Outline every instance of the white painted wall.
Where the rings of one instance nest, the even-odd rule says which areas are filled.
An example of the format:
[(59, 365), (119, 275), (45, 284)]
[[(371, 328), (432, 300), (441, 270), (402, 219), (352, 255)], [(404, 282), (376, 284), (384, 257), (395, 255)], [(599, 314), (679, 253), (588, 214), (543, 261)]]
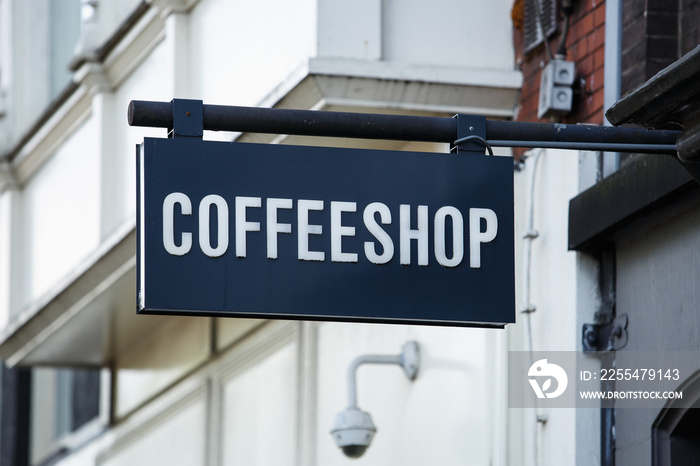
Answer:
[[(155, 419), (152, 423), (144, 425), (142, 429), (135, 435), (125, 440), (108, 455), (98, 458), (97, 464), (104, 466), (126, 466), (143, 465), (166, 466), (189, 466), (206, 464), (206, 400), (204, 392), (200, 392), (173, 407), (167, 414)], [(70, 458), (66, 463), (70, 465)]]
[(94, 119), (89, 119), (55, 151), (54, 155), (40, 170), (22, 192), (22, 212), (15, 219), (21, 219), (22, 231), (21, 261), (23, 266), (21, 277), (21, 306), (32, 302), (55, 286), (99, 245), (100, 185), (100, 149), (98, 145), (98, 134)]
[[(506, 411), (504, 334), (499, 330), (327, 323), (316, 325), (316, 332), (299, 333), (300, 324), (276, 322), (257, 328), (250, 336), (241, 335), (228, 350), (168, 388), (129, 416), (116, 422), (107, 435), (97, 438), (82, 451), (64, 461), (66, 465), (85, 464), (143, 464), (140, 454), (152, 464), (214, 464), (295, 465), (299, 466), (359, 464), (374, 465), (410, 465), (443, 464), (506, 466)], [(421, 366), (416, 380), (410, 383), (398, 366), (361, 366), (358, 375), (358, 405), (371, 414), (378, 429), (373, 443), (361, 460), (348, 460), (336, 446), (329, 432), (336, 414), (346, 407), (347, 369), (351, 359), (364, 354), (397, 354), (406, 340), (418, 341), (421, 351)], [(154, 353), (146, 348), (134, 348), (146, 351), (142, 370), (146, 376), (150, 365), (177, 367), (181, 355), (164, 363), (147, 355)], [(181, 343), (185, 352), (193, 341), (163, 328), (163, 334)], [(301, 386), (310, 391), (311, 403), (305, 404)], [(182, 437), (186, 422), (190, 422), (191, 438)], [(162, 335), (151, 344), (166, 346)], [(308, 434), (312, 437), (308, 444), (299, 440)], [(166, 451), (163, 458), (156, 458), (153, 453)], [(207, 447), (202, 446), (202, 435), (207, 436)], [(306, 344), (314, 352), (301, 351)], [(204, 455), (213, 463), (204, 463)]]
[[(522, 258), (526, 250), (526, 240), (522, 238), (527, 226), (525, 220), (531, 205), (529, 201), (529, 183), (534, 171), (533, 212), (533, 229), (539, 234), (532, 244), (530, 275), (530, 301), (537, 309), (531, 316), (533, 349), (537, 351), (575, 351), (580, 344), (575, 328), (578, 290), (577, 286), (576, 253), (568, 250), (568, 212), (569, 202), (579, 191), (579, 154), (575, 151), (534, 149), (526, 159), (522, 170), (515, 173), (516, 207), (516, 244), (519, 269), (516, 274), (516, 288), (519, 311), (524, 307), (525, 283)], [(525, 347), (526, 343), (523, 336), (526, 332), (524, 315), (518, 314), (519, 335), (513, 330), (513, 345)], [(538, 163), (534, 165), (536, 152), (540, 153)]]
[(383, 0), (361, 0), (350, 2), (345, 2), (334, 0), (318, 0), (318, 56), (327, 57), (338, 57), (363, 60), (379, 60), (383, 58), (382, 53), (383, 44), (382, 39), (383, 33), (382, 28)]
[[(13, 39), (13, 27), (16, 22), (12, 17), (12, 10), (10, 2), (4, 1), (0, 3), (0, 70), (4, 70), (0, 73), (0, 113), (7, 112), (9, 106), (12, 98), (9, 91), (13, 82), (13, 75), (7, 71), (12, 69), (12, 59), (14, 54), (13, 47), (16, 43)], [(14, 128), (11, 126), (15, 123), (6, 118), (0, 118), (0, 148), (8, 147), (13, 136)]]
[(15, 187), (9, 187), (0, 196), (0, 328), (4, 328), (10, 322), (10, 314), (12, 307), (12, 301), (17, 298), (13, 290), (13, 285), (17, 280), (16, 276), (13, 280), (13, 271), (12, 267), (17, 264), (18, 229), (16, 224), (12, 221), (18, 210), (18, 203), (19, 195)]
[(383, 60), (396, 63), (493, 70), (512, 70), (514, 66), (511, 35), (505, 32), (511, 30), (510, 11), (512, 4), (511, 0), (501, 0), (485, 2), (474, 0), (438, 0), (427, 2), (420, 0), (364, 0), (352, 2), (340, 2), (336, 0), (318, 0), (318, 56), (330, 58), (338, 57), (361, 60)]
[(235, 371), (223, 377), (222, 386), (222, 428), (220, 441), (222, 453), (221, 464), (237, 464), (267, 466), (296, 465), (297, 432), (297, 394), (296, 387), (298, 346), (294, 343), (289, 343), (265, 358), (254, 366), (242, 371)]
[(506, 33), (511, 30), (510, 12), (513, 2), (509, 0), (435, 0), (428, 2), (421, 0), (384, 0), (382, 12), (383, 34), (382, 58), (387, 61), (485, 69), (511, 70), (515, 67), (511, 34)]
[[(9, 143), (14, 143), (18, 138), (41, 113), (44, 107), (50, 102), (50, 83), (48, 79), (49, 62), (48, 58), (49, 34), (50, 36), (48, 0), (41, 0), (36, 2), (13, 2), (3, 7), (3, 13), (7, 15), (3, 18), (4, 26), (11, 30), (12, 51), (4, 61), (8, 68), (3, 71), (3, 81), (7, 85), (12, 114), (12, 120), (8, 122)], [(35, 31), (26, 35), (26, 31)]]
[(499, 372), (505, 352), (498, 330), (408, 326), (325, 323), (318, 328), (318, 359), (316, 455), (318, 465), (334, 465), (353, 464), (336, 446), (329, 433), (337, 413), (347, 408), (347, 369), (353, 359), (366, 354), (399, 354), (405, 341), (414, 340), (420, 344), (421, 366), (416, 380), (410, 383), (399, 366), (363, 365), (358, 369), (357, 392), (359, 408), (370, 413), (378, 430), (372, 444), (360, 461), (365, 465), (410, 465), (443, 464), (477, 465), (504, 464), (505, 436), (505, 381)]
[(125, 124), (128, 105), (131, 100), (145, 100), (170, 101), (173, 97), (174, 79), (172, 75), (174, 64), (173, 37), (166, 37), (118, 88), (115, 92), (100, 97), (104, 99), (103, 108), (102, 147), (104, 163), (102, 188), (104, 212), (102, 222), (103, 237), (107, 235), (113, 230), (126, 222), (135, 222), (136, 202), (136, 145), (141, 143), (145, 137), (167, 137), (167, 129), (132, 127)]
[(207, 0), (199, 3), (191, 13), (189, 31), (190, 36), (192, 81), (191, 94), (208, 103), (227, 105), (254, 106), (311, 57), (316, 53), (316, 3), (312, 0), (263, 0), (252, 2), (233, 2), (226, 0)]
[[(577, 262), (577, 298), (576, 305), (577, 313), (576, 329), (582, 329), (583, 323), (595, 323), (595, 314), (601, 307), (601, 301), (598, 276), (598, 259), (590, 255), (576, 252)], [(600, 409), (579, 409), (575, 414), (576, 465), (600, 464)], [(579, 192), (583, 192), (597, 182), (599, 175), (598, 152), (582, 151), (579, 156)], [(577, 342), (577, 348), (581, 347), (580, 338)]]
[(76, 54), (89, 56), (102, 46), (115, 32), (136, 8), (139, 4), (139, 0), (118, 0), (120, 1), (82, 2), (80, 15), (81, 17), (81, 37), (76, 47)]
[[(527, 314), (518, 312), (516, 325), (509, 329), (509, 350), (526, 351), (531, 346), (534, 351), (581, 351), (581, 323), (594, 321), (594, 314), (599, 308), (599, 297), (597, 293), (597, 271), (594, 260), (568, 250), (568, 202), (595, 179), (597, 153), (556, 150), (535, 150), (530, 152), (522, 171), (515, 174), (516, 208), (516, 249), (518, 269), (516, 283), (518, 311), (524, 309), (525, 283), (523, 256), (526, 250), (526, 241), (522, 237), (527, 228), (525, 220), (528, 214), (530, 190), (529, 184), (534, 172), (533, 211), (533, 228), (540, 234), (532, 243), (529, 303), (537, 308), (529, 317), (532, 331), (528, 332)], [(530, 409), (511, 410), (509, 417), (511, 432), (521, 431), (522, 438), (512, 437), (510, 445), (510, 453), (513, 464), (532, 465), (560, 465), (589, 464), (598, 459), (599, 413), (595, 410), (541, 408), (536, 412)], [(544, 418), (547, 422), (537, 423), (537, 416)], [(540, 155), (536, 166), (534, 156), (537, 151)]]
[[(114, 374), (113, 413), (114, 420), (121, 420), (148, 401), (204, 363), (210, 354), (210, 321), (206, 318), (182, 317), (177, 319), (160, 319), (163, 323), (158, 331), (136, 341), (128, 348), (121, 348), (113, 367)], [(152, 318), (159, 319), (159, 316), (144, 316), (146, 320)]]
[[(416, 340), (421, 346), (422, 366), (416, 381), (410, 383), (397, 367), (361, 367), (358, 377), (359, 407), (370, 412), (379, 430), (361, 465), (506, 465), (508, 433), (506, 426), (505, 332), (498, 330), (326, 323), (318, 327), (311, 356), (303, 361), (315, 370), (303, 372), (300, 341), (288, 342), (261, 359), (240, 354), (239, 337), (247, 341), (245, 331), (229, 342), (233, 347), (211, 356), (210, 321), (189, 325), (180, 320), (116, 356), (114, 363), (115, 424), (100, 440), (104, 448), (82, 450), (98, 456), (97, 463), (111, 466), (131, 464), (204, 464), (205, 458), (220, 455), (222, 464), (297, 464), (295, 458), (313, 457), (318, 466), (350, 464), (328, 434), (336, 413), (345, 408), (347, 367), (353, 358), (367, 353), (396, 354), (406, 340)], [(148, 130), (126, 126), (126, 106), (131, 99), (168, 101), (174, 97), (196, 98), (215, 104), (256, 105), (312, 57), (382, 60), (423, 67), (450, 67), (511, 71), (510, 1), (442, 0), (435, 2), (371, 0), (356, 2), (262, 0), (254, 2), (201, 0), (189, 14), (177, 13), (166, 17), (162, 41), (149, 53), (125, 65), (124, 78), (114, 82), (115, 88), (97, 88), (91, 100), (91, 117), (62, 144), (22, 190), (20, 223), (25, 244), (20, 248), (22, 304), (28, 304), (55, 286), (114, 230), (135, 217), (135, 146), (146, 136), (165, 137), (165, 129)], [(576, 292), (572, 283), (557, 291), (547, 287), (547, 279), (567, 272), (574, 264), (562, 250), (562, 229), (553, 224), (538, 252), (536, 301), (552, 326), (566, 324)], [(572, 165), (562, 160), (543, 167), (542, 199), (556, 192), (538, 213), (547, 224), (564, 223)], [(169, 392), (204, 378), (208, 388), (184, 400), (170, 401)], [(297, 444), (301, 415), (313, 418), (308, 447)], [(563, 440), (556, 451), (565, 460), (572, 434), (555, 422), (554, 429)], [(301, 405), (300, 385), (314, 388), (309, 405)], [(261, 339), (273, 346), (279, 343), (263, 330)], [(567, 347), (573, 334), (558, 340), (557, 347)], [(74, 457), (63, 461), (68, 465), (81, 463)], [(538, 335), (546, 335), (552, 327), (541, 327)], [(8, 200), (1, 200), (1, 217)], [(300, 406), (313, 411), (300, 413)]]

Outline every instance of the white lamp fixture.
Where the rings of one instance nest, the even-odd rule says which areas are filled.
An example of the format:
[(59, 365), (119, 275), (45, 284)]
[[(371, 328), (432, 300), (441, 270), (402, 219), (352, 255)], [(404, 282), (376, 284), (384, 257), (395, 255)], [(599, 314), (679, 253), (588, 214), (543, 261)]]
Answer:
[(330, 432), (339, 448), (350, 458), (358, 458), (362, 456), (369, 446), (376, 432), (376, 428), (373, 423), (369, 413), (361, 411), (357, 405), (356, 382), (356, 370), (362, 364), (393, 364), (400, 365), (408, 379), (412, 381), (416, 378), (419, 367), (419, 347), (417, 342), (412, 341), (404, 344), (402, 348), (402, 353), (397, 355), (366, 355), (355, 358), (350, 365), (348, 371), (348, 407), (343, 411), (337, 414), (335, 423)]

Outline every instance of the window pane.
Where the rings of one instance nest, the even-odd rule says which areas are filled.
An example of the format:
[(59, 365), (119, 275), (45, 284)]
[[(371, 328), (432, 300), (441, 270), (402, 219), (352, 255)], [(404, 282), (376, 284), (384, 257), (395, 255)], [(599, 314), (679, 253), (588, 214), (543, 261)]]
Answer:
[(50, 100), (58, 96), (71, 80), (71, 74), (69, 68), (70, 63), (73, 59), (80, 32), (80, 0), (51, 0), (50, 5), (50, 70)]

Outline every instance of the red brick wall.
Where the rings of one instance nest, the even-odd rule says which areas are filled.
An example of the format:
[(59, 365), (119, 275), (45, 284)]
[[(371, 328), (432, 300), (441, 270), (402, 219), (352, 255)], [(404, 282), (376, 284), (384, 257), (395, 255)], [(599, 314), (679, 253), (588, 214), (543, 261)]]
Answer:
[(657, 73), (697, 46), (700, 41), (700, 0), (626, 0), (623, 4), (622, 82), (623, 95), (633, 91)]
[[(605, 15), (605, 0), (579, 0), (574, 3), (574, 11), (566, 45), (567, 49), (566, 59), (574, 62), (577, 75), (574, 87), (574, 96), (572, 113), (558, 120), (565, 123), (585, 123), (602, 124), (604, 116), (603, 109)], [(523, 84), (516, 119), (520, 121), (551, 121), (537, 119), (540, 75), (542, 69), (549, 59), (543, 44), (527, 54), (523, 54), (522, 31), (522, 7), (524, 0), (516, 0), (513, 7), (512, 14), (514, 29), (514, 43), (517, 63), (523, 75)], [(563, 17), (560, 13), (559, 31), (549, 42), (553, 55), (557, 51), (564, 25)]]
[(678, 34), (679, 30), (678, 1), (660, 0), (629, 0), (623, 7), (622, 79), (622, 91), (623, 95), (637, 88), (662, 69), (668, 66), (678, 58)]
[(681, 7), (680, 5), (681, 44), (680, 51), (682, 56), (696, 47), (700, 42), (700, 0), (683, 0)]

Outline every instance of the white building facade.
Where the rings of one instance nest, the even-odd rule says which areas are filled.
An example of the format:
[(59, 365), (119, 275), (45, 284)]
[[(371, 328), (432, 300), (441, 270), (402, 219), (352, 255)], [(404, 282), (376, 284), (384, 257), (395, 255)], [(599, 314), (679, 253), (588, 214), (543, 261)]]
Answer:
[[(355, 461), (369, 465), (476, 465), (593, 464), (598, 451), (598, 411), (575, 413), (573, 409), (540, 413), (508, 408), (506, 363), (508, 350), (578, 350), (580, 324), (593, 318), (576, 311), (593, 309), (598, 299), (595, 263), (566, 249), (568, 200), (595, 181), (597, 154), (535, 150), (515, 177), (517, 310), (536, 304), (536, 314), (517, 313), (517, 322), (505, 330), (396, 325), (136, 315), (136, 146), (146, 137), (166, 137), (166, 130), (128, 127), (125, 114), (130, 100), (198, 99), (213, 104), (450, 117), (456, 113), (479, 114), (491, 119), (511, 119), (522, 83), (514, 64), (509, 0), (479, 1), (304, 0), (243, 2), (220, 0), (35, 0), (0, 0), (0, 339), (0, 356), (9, 368), (31, 368), (29, 393), (13, 385), (3, 396), (26, 411), (2, 416), (2, 437), (11, 429), (26, 437), (27, 465), (339, 465)], [(417, 380), (410, 382), (397, 367), (363, 366), (358, 373), (358, 405), (371, 414), (379, 431), (362, 459), (350, 460), (337, 449), (329, 433), (336, 413), (345, 408), (348, 367), (353, 359), (364, 354), (397, 354), (407, 340), (419, 343), (421, 359)], [(389, 141), (341, 140), (293, 136), (205, 132), (204, 139), (216, 140), (444, 152), (448, 145)], [(520, 237), (534, 226), (540, 237), (530, 245)], [(24, 433), (12, 419), (30, 419)], [(2, 374), (9, 384), (15, 376), (7, 369)], [(0, 457), (19, 459), (6, 449)]]

